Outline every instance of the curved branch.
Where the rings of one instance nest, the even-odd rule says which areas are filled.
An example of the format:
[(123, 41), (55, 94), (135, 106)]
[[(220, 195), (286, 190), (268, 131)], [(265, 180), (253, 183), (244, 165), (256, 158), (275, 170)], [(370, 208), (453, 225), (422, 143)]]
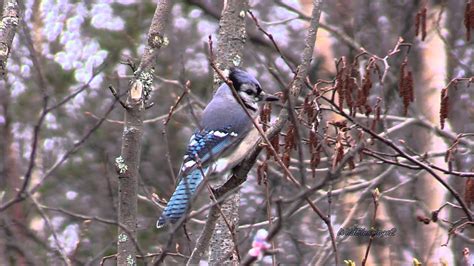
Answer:
[[(444, 180), (429, 165), (419, 160), (414, 156), (410, 155), (401, 149), (390, 140), (383, 137), (378, 134), (369, 128), (359, 123), (352, 117), (342, 110), (338, 113), (349, 121), (370, 135), (375, 139), (380, 141), (398, 153), (402, 157), (406, 159), (412, 163), (418, 166), (426, 171), (432, 176), (448, 190), (458, 202), (469, 220), (470, 221), (474, 221), (471, 213), (465, 202), (457, 192)], [(334, 101), (323, 96), (321, 97), (327, 101), (327, 102), (336, 107), (337, 105)]]

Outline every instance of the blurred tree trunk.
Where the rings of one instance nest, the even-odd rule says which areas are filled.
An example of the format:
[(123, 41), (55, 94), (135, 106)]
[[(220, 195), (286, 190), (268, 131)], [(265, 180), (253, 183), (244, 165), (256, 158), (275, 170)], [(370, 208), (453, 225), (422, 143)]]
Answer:
[[(16, 189), (20, 189), (21, 183), (18, 166), (19, 152), (14, 140), (11, 125), (13, 120), (11, 115), (10, 104), (10, 92), (6, 87), (6, 82), (2, 81), (3, 88), (1, 94), (3, 112), (4, 124), (1, 131), (1, 140), (0, 149), (2, 152), (2, 173), (0, 176), (0, 187), (2, 187), (2, 198), (9, 198), (15, 196)], [(21, 253), (13, 253), (7, 252), (6, 245), (8, 244), (9, 240), (13, 242), (12, 231), (7, 239), (7, 225), (5, 224), (5, 227), (1, 226), (2, 234), (0, 241), (0, 254), (2, 258), (10, 258), (19, 264), (24, 264), (24, 259)], [(23, 206), (17, 204), (5, 211), (9, 213), (8, 217), (12, 217), (18, 221), (24, 221), (25, 216), (21, 207)], [(0, 223), (9, 223), (12, 219), (6, 219), (2, 214)], [(11, 224), (8, 228), (12, 229)]]
[[(383, 105), (387, 110), (387, 114), (403, 117), (421, 113), (427, 109), (429, 101), (423, 100), (429, 88), (422, 87), (423, 68), (419, 42), (415, 37), (415, 16), (420, 8), (420, 1), (411, 1), (406, 3), (392, 2), (387, 2), (381, 5), (380, 14), (372, 19), (379, 27), (376, 39), (371, 41), (371, 45), (376, 49), (378, 41), (383, 44), (375, 53), (380, 54), (385, 54), (393, 48), (400, 37), (406, 42), (412, 44), (408, 64), (407, 71), (411, 71), (414, 81), (415, 96), (423, 96), (410, 103), (407, 115), (403, 114), (403, 99), (398, 95), (400, 78), (400, 67), (405, 58), (406, 49), (389, 61), (391, 67), (390, 74), (385, 82), (376, 93), (382, 97)], [(397, 229), (397, 236), (386, 241), (375, 242), (375, 246), (372, 254), (374, 259), (373, 263), (381, 263), (386, 264), (393, 261), (403, 264), (409, 264), (415, 258), (425, 262), (433, 240), (425, 232), (425, 224), (419, 223), (416, 219), (419, 207), (415, 204), (404, 204), (386, 200), (383, 205), (383, 209), (386, 216), (381, 215), (380, 219), (384, 227), (393, 227)], [(416, 176), (417, 172), (405, 169), (400, 169), (384, 182), (382, 188), (388, 189), (413, 177), (414, 181), (399, 189), (393, 195), (398, 198), (403, 198), (407, 195), (412, 195), (424, 202), (431, 202), (435, 196), (427, 190), (433, 182), (432, 176)], [(394, 140), (403, 139), (409, 147), (420, 154), (427, 150), (430, 139), (429, 132), (420, 128), (412, 126), (408, 126), (389, 135)], [(394, 126), (397, 122), (384, 121), (382, 131)], [(391, 152), (391, 149), (380, 147), (384, 152)], [(388, 21), (379, 19), (382, 14)], [(410, 243), (408, 248), (406, 243)]]
[[(219, 24), (217, 55), (217, 63), (219, 68), (223, 70), (233, 66), (240, 66), (243, 56), (243, 49), (247, 38), (246, 33), (245, 22), (246, 12), (248, 8), (248, 0), (228, 0), (224, 6)], [(210, 265), (238, 265), (238, 255), (236, 251), (238, 243), (234, 243), (234, 238), (236, 238), (239, 221), (240, 191), (238, 189), (230, 195), (220, 206), (223, 214), (218, 218), (210, 244), (209, 261)], [(215, 72), (214, 79), (215, 88), (221, 83), (220, 79)], [(218, 177), (224, 179), (228, 177)], [(222, 216), (225, 216), (226, 222)]]
[[(420, 50), (415, 39), (415, 15), (420, 7), (420, 1), (415, 1), (403, 3), (397, 2), (384, 2), (365, 0), (352, 1), (338, 0), (331, 5), (328, 12), (328, 23), (340, 24), (340, 17), (354, 17), (353, 24), (348, 20), (342, 20), (341, 29), (369, 52), (382, 57), (395, 47), (399, 37), (412, 44), (408, 65), (413, 74), (415, 81), (415, 94), (422, 100), (429, 94), (428, 88), (416, 85), (422, 84), (423, 69)], [(400, 204), (387, 201), (383, 201), (378, 216), (378, 226), (382, 229), (389, 229), (394, 226), (397, 230), (397, 236), (386, 241), (375, 241), (369, 257), (369, 263), (384, 265), (392, 261), (403, 264), (410, 263), (412, 258), (406, 256), (406, 251), (413, 251), (412, 256), (424, 259), (430, 250), (430, 246), (434, 241), (433, 237), (424, 233), (426, 228), (416, 221), (417, 207), (413, 204)], [(404, 116), (402, 100), (398, 95), (399, 70), (406, 51), (403, 47), (401, 53), (389, 59), (390, 70), (384, 84), (380, 84), (376, 75), (372, 76), (373, 85), (369, 103), (373, 108), (377, 97), (382, 97), (382, 105), (389, 115)], [(422, 153), (427, 150), (427, 145), (430, 141), (429, 132), (416, 127), (408, 127), (391, 135), (392, 139), (402, 139), (417, 152)], [(436, 195), (430, 193), (433, 182), (431, 177), (419, 178), (397, 191), (396, 196), (402, 198), (406, 195), (416, 194), (423, 202), (435, 202)], [(413, 171), (401, 170), (392, 174), (384, 182), (383, 187), (390, 188), (404, 181), (413, 175)], [(346, 56), (350, 62), (361, 52), (353, 49), (347, 44), (336, 42), (333, 49), (337, 57)], [(414, 113), (427, 113), (431, 108), (430, 101), (423, 100), (419, 101), (415, 100), (409, 107)], [(350, 259), (363, 257), (367, 244), (359, 245), (353, 245), (352, 251), (346, 252), (342, 257)], [(349, 202), (365, 200), (360, 209), (363, 213), (372, 207), (370, 200), (354, 199), (349, 196), (345, 199)], [(395, 124), (385, 120), (383, 125), (376, 130), (380, 132)], [(368, 176), (375, 176), (379, 174), (381, 169), (374, 168), (369, 171)], [(359, 59), (358, 70), (364, 69), (367, 61)], [(367, 225), (371, 222), (367, 217), (361, 224)], [(336, 215), (344, 220), (346, 215)], [(406, 243), (410, 243), (410, 248), (405, 249)], [(378, 150), (385, 150), (382, 146)], [(354, 221), (351, 225), (358, 222)]]
[[(15, 142), (12, 126), (13, 118), (11, 107), (11, 88), (7, 83), (6, 75), (7, 61), (10, 54), (13, 41), (19, 21), (20, 11), (17, 1), (9, 0), (11, 1), (0, 1), (1, 12), (0, 45), (1, 52), (0, 59), (0, 75), (2, 79), (0, 82), (0, 103), (3, 110), (3, 126), (0, 131), (1, 133), (0, 148), (2, 161), (0, 165), (0, 203), (6, 198), (12, 197), (21, 186), (22, 182), (20, 175), (20, 152)], [(5, 212), (9, 214), (7, 218), (3, 213), (0, 217), (0, 223), (5, 225), (0, 227), (0, 257), (3, 260), (11, 259), (14, 263), (21, 265), (26, 264), (25, 251), (23, 250), (24, 238), (21, 231), (18, 226), (12, 225), (10, 217), (19, 222), (26, 221), (26, 216), (21, 205), (15, 205)], [(11, 249), (11, 244), (21, 243), (17, 247), (17, 251)]]
[[(0, 149), (1, 153), (0, 170), (0, 187), (2, 188), (0, 191), (0, 204), (6, 196), (7, 180), (7, 170), (6, 166), (8, 165), (8, 149), (10, 145), (8, 140), (9, 132), (9, 118), (7, 110), (8, 110), (8, 98), (7, 96), (8, 92), (5, 85), (5, 80), (0, 80), (0, 96), (2, 111), (2, 115), (4, 120), (3, 125), (0, 129)], [(5, 226), (6, 221), (2, 215), (0, 215), (0, 258), (7, 258), (6, 245), (6, 224)]]
[[(447, 30), (446, 38), (447, 70), (446, 85), (452, 78), (469, 77), (474, 76), (474, 57), (472, 53), (472, 48), (474, 44), (472, 32), (470, 42), (466, 42), (466, 30), (463, 24), (463, 16), (466, 5), (466, 1), (447, 1), (446, 12), (445, 26)], [(448, 122), (454, 132), (459, 133), (470, 133), (474, 132), (474, 97), (473, 86), (468, 86), (467, 82), (459, 82), (456, 87), (452, 86), (448, 91), (449, 101)], [(474, 171), (473, 167), (474, 155), (468, 150), (463, 151), (458, 151), (455, 155), (454, 170), (459, 171)], [(456, 265), (462, 265), (462, 252), (465, 247), (470, 247), (473, 253), (472, 244), (467, 243), (460, 238), (454, 237), (450, 242)], [(455, 177), (450, 180), (451, 185), (462, 195), (466, 184), (466, 180)], [(451, 210), (451, 221), (455, 221), (466, 215), (462, 212), (453, 208)], [(473, 230), (464, 230), (463, 234), (473, 239), (474, 235)], [(448, 201), (452, 201), (452, 197), (448, 197)]]

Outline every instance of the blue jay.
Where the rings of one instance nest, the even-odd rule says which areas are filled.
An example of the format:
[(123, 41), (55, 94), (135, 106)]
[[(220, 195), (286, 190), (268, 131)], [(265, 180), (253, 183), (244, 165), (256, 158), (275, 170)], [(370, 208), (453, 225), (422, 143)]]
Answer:
[(248, 73), (238, 68), (230, 68), (229, 77), (240, 98), (253, 118), (250, 118), (234, 96), (228, 85), (224, 83), (218, 88), (212, 99), (203, 111), (200, 127), (191, 137), (184, 156), (182, 165), (178, 174), (179, 182), (176, 189), (159, 219), (156, 226), (160, 228), (169, 222), (174, 223), (180, 219), (186, 212), (190, 201), (203, 179), (203, 175), (208, 176), (219, 176), (229, 171), (244, 159), (250, 145), (254, 145), (258, 136), (251, 120), (257, 116), (259, 107), (258, 103), (264, 101), (278, 101), (277, 97), (265, 94), (258, 81)]

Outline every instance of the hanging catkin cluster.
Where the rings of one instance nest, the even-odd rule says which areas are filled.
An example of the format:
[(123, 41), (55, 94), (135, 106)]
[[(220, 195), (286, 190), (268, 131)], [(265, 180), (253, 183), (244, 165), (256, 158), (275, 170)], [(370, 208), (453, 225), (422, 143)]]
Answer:
[(470, 41), (471, 39), (471, 30), (473, 30), (474, 28), (474, 2), (472, 1), (471, 1), (466, 4), (466, 6), (464, 16), (464, 23), (466, 30), (466, 37), (467, 41)]
[(416, 14), (415, 29), (416, 34), (417, 38), (420, 34), (421, 31), (421, 40), (424, 41), (426, 37), (427, 33), (426, 26), (427, 8), (425, 7), (424, 7)]
[(406, 115), (408, 111), (408, 107), (410, 103), (414, 101), (414, 83), (412, 73), (410, 70), (407, 70), (408, 63), (407, 59), (405, 59), (400, 68), (399, 90), (399, 95), (403, 100), (404, 111), (404, 115)]
[(440, 117), (440, 121), (441, 129), (444, 129), (445, 121), (446, 117), (447, 119), (449, 106), (448, 104), (449, 100), (448, 92), (448, 88), (446, 87), (447, 88), (443, 88), (441, 92), (441, 98)]
[(358, 62), (356, 58), (352, 64), (348, 64), (345, 57), (344, 57), (339, 60), (336, 76), (335, 85), (335, 89), (338, 94), (338, 100), (339, 108), (344, 108), (344, 103), (347, 105), (350, 115), (354, 117), (357, 111), (367, 116), (371, 114), (373, 110), (372, 106), (368, 102), (371, 90), (373, 86), (372, 75), (374, 73), (378, 74), (379, 80), (381, 80), (381, 71), (374, 58), (370, 58), (365, 68), (365, 71), (361, 80), (357, 80), (358, 73), (357, 68)]

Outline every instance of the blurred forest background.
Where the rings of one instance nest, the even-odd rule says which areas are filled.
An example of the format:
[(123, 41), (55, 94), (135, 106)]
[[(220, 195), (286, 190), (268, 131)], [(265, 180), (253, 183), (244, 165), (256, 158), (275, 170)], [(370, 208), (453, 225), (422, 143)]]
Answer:
[[(368, 265), (411, 265), (415, 259), (426, 265), (472, 265), (474, 248), (473, 213), (469, 208), (474, 199), (474, 133), (474, 2), (462, 0), (376, 0), (337, 0), (324, 2), (312, 61), (307, 70), (309, 84), (293, 102), (299, 123), (291, 123), (281, 131), (279, 150), (289, 169), (306, 186), (320, 188), (301, 196), (302, 188), (292, 185), (284, 172), (266, 151), (262, 153), (241, 188), (237, 242), (241, 258), (246, 257), (257, 229), (268, 228), (279, 219), (284, 221), (271, 241), (273, 254), (263, 257), (262, 265), (334, 265), (336, 253), (332, 244), (336, 244), (339, 264), (354, 262), (359, 265), (366, 256)], [(115, 164), (121, 148), (124, 110), (115, 100), (108, 86), (123, 94), (129, 89), (133, 73), (129, 65), (138, 62), (147, 44), (147, 34), (157, 3), (153, 1), (123, 0), (26, 0), (19, 1), (20, 19), (0, 88), (0, 265), (98, 265), (104, 257), (117, 253), (118, 180)], [(186, 233), (181, 228), (173, 232), (156, 230), (155, 224), (164, 203), (174, 191), (175, 180), (188, 140), (197, 124), (198, 117), (213, 93), (213, 70), (209, 64), (208, 37), (213, 36), (214, 45), (218, 45), (217, 34), (224, 1), (190, 0), (173, 2), (165, 34), (170, 44), (161, 48), (155, 64), (153, 91), (148, 101), (155, 104), (145, 111), (139, 178), (138, 229), (137, 241), (151, 264), (167, 249), (168, 255), (160, 258), (169, 264), (184, 264), (192, 251), (206, 219), (206, 210), (186, 222)], [(247, 37), (240, 66), (258, 79), (264, 90), (273, 94), (287, 90), (294, 80), (294, 70), (300, 63), (314, 2), (306, 0), (250, 1), (249, 8), (256, 19), (245, 13)], [(336, 233), (354, 226), (384, 230), (396, 229), (396, 235), (384, 238), (344, 237)], [(327, 224), (302, 200), (309, 198), (329, 219), (336, 242), (332, 243)], [(278, 217), (277, 208), (288, 209), (298, 194), (299, 207), (287, 217)], [(209, 203), (209, 194), (203, 189), (192, 209), (197, 209)], [(305, 123), (309, 108), (316, 112), (316, 104), (320, 107), (317, 124)], [(273, 106), (271, 125), (284, 105)], [(257, 26), (272, 35), (281, 52)], [(176, 107), (177, 98), (186, 90), (187, 81), (190, 89)], [(295, 128), (299, 128), (295, 144), (290, 144)], [(382, 140), (372, 136), (368, 130), (376, 131)], [(15, 1), (0, 1), (4, 8)], [(110, 265), (115, 263), (113, 256), (104, 261)], [(361, 92), (366, 92), (365, 98), (356, 103)], [(354, 84), (354, 91), (347, 92), (348, 84)], [(168, 118), (172, 105), (176, 110)], [(374, 200), (378, 207), (374, 216)]]

